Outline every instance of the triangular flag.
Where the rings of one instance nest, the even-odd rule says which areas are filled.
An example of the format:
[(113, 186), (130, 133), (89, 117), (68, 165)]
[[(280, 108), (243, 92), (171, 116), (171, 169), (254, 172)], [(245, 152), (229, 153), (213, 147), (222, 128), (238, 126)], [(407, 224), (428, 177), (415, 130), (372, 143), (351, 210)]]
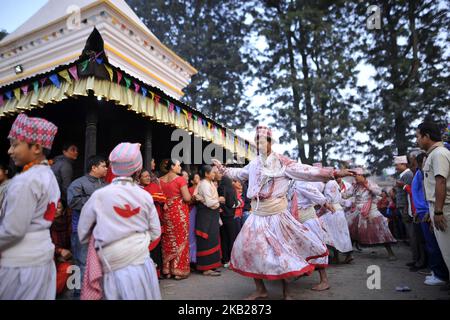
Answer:
[(71, 79), (68, 71), (67, 69), (62, 71), (61, 71), (57, 74), (60, 76), (64, 79), (65, 79), (66, 82), (71, 83), (72, 83), (72, 79)]
[(153, 101), (155, 98), (155, 96), (153, 92), (150, 92), (151, 98)]
[(22, 91), (26, 96), (28, 92), (28, 85), (25, 85), (21, 87)]
[(122, 79), (122, 73), (118, 71), (117, 72), (117, 82), (119, 85)]
[(34, 81), (36, 82), (33, 82), (34, 91), (37, 96), (38, 92), (39, 85), (38, 81)]
[(181, 110), (182, 109), (178, 106), (175, 106), (177, 114), (180, 114)]
[(195, 115), (192, 115), (192, 116), (195, 122), (196, 121), (197, 121), (198, 118), (197, 115), (193, 114)]
[(106, 65), (104, 65), (110, 77), (110, 81), (114, 80), (113, 79), (113, 69), (109, 66), (105, 64)]
[(47, 77), (46, 77), (40, 80), (40, 82), (42, 87), (43, 87), (47, 79)]
[(174, 104), (173, 103), (169, 103), (169, 112), (171, 112), (171, 114), (174, 110)]
[(129, 89), (131, 85), (131, 80), (126, 77), (124, 77), (124, 79), (126, 83), (126, 88)]
[(69, 71), (73, 78), (77, 81), (79, 80), (77, 68), (77, 66), (75, 65), (73, 66), (70, 68), (69, 67)]
[(9, 101), (10, 100), (12, 99), (12, 95), (13, 95), (12, 91), (9, 91), (5, 93)]
[(159, 104), (160, 100), (160, 97), (159, 96), (155, 94), (154, 97), (155, 103), (158, 104)]
[(89, 60), (87, 60), (85, 61), (80, 64), (81, 68), (82, 73), (83, 72), (88, 68), (89, 64)]
[(140, 89), (140, 85), (135, 82), (133, 83), (135, 87), (135, 92), (138, 93)]
[(96, 58), (97, 65), (98, 64), (103, 64), (103, 58)]
[(20, 88), (16, 88), (15, 90), (14, 88), (14, 95), (17, 100), (20, 100), (20, 97), (21, 93)]
[(144, 97), (146, 97), (148, 92), (148, 90), (146, 88), (142, 87), (141, 90)]
[(190, 120), (192, 119), (192, 113), (191, 112), (187, 112), (187, 119)]
[(58, 88), (62, 87), (61, 86), (61, 84), (59, 78), (57, 74), (54, 74), (49, 77), (49, 78), (54, 85)]

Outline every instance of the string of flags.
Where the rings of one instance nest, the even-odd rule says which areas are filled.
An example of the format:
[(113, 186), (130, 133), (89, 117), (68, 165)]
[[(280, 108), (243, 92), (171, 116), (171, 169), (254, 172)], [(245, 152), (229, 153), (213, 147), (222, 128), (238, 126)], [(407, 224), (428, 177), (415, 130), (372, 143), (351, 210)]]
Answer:
[(128, 89), (133, 88), (135, 93), (152, 99), (156, 105), (166, 106), (170, 113), (176, 112), (179, 115), (183, 114), (186, 118), (188, 122), (192, 120), (197, 122), (198, 124), (216, 135), (220, 135), (224, 140), (226, 136), (230, 138), (230, 143), (236, 146), (240, 145), (245, 150), (250, 151), (250, 144), (244, 140), (239, 144), (239, 140), (237, 136), (233, 134), (226, 134), (225, 129), (217, 126), (208, 120), (177, 105), (165, 98), (161, 97), (149, 89), (124, 75), (121, 72), (110, 65), (106, 64), (100, 56), (101, 52), (91, 58), (80, 62), (71, 66), (66, 69), (54, 73), (17, 88), (0, 93), (0, 109), (9, 101), (13, 99), (20, 100), (21, 96), (31, 93), (38, 94), (40, 89), (47, 85), (51, 84), (58, 88), (61, 88), (63, 81), (71, 83), (80, 79), (78, 71), (84, 72), (89, 68), (90, 64), (94, 62), (99, 65), (103, 65), (112, 83), (116, 79), (117, 84), (124, 85)]

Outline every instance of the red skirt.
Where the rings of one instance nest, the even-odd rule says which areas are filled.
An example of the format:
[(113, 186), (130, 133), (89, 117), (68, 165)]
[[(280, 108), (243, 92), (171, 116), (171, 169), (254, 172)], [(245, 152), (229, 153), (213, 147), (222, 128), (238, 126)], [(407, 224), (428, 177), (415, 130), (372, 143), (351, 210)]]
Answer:
[(187, 205), (184, 204), (182, 198), (176, 198), (171, 200), (169, 198), (168, 210), (164, 210), (163, 223), (164, 232), (162, 236), (163, 274), (184, 277), (190, 275), (189, 244), (189, 213)]

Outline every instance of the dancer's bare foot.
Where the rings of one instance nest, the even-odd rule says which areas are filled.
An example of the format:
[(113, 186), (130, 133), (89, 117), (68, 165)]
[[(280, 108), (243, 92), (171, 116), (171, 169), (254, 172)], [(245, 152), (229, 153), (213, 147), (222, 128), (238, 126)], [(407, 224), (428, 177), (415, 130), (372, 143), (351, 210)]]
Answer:
[(330, 287), (328, 283), (329, 282), (322, 282), (317, 285), (311, 288), (311, 290), (318, 291), (324, 291), (329, 289)]
[(268, 297), (267, 291), (263, 291), (263, 292), (256, 291), (244, 299), (245, 300), (252, 300), (263, 299)]
[(344, 261), (345, 264), (349, 264), (355, 259), (351, 256), (353, 255), (347, 255)]

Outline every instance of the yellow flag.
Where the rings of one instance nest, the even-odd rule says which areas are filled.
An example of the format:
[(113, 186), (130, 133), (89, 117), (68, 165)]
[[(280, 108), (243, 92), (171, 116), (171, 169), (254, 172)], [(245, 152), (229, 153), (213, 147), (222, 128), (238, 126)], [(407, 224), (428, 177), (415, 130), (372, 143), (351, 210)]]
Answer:
[(58, 71), (58, 75), (59, 75), (69, 83), (72, 83), (72, 80), (67, 69), (59, 72)]
[(21, 92), (20, 93), (20, 88), (16, 88), (15, 90), (14, 88), (14, 95), (17, 100), (20, 100)]
[(109, 74), (111, 82), (113, 79), (113, 71), (111, 67), (105, 64), (104, 65), (106, 69)]

